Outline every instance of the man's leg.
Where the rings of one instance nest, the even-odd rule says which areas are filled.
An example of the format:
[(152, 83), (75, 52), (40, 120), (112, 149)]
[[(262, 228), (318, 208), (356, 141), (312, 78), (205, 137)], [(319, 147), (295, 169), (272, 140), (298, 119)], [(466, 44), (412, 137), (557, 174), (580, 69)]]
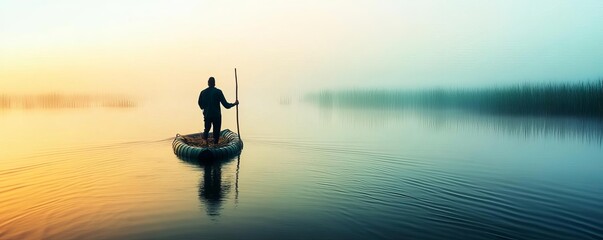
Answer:
[(216, 145), (219, 141), (220, 134), (221, 128), (221, 116), (218, 116), (214, 118), (213, 125), (213, 132), (214, 142)]
[(204, 117), (204, 131), (202, 137), (203, 139), (207, 141), (208, 136), (210, 128), (211, 128), (212, 119), (207, 117)]

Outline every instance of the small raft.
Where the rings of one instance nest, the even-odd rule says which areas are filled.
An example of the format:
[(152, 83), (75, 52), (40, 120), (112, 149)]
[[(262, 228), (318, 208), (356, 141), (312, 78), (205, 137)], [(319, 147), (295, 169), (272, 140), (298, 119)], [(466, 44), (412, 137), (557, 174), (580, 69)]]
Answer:
[[(184, 158), (201, 160), (222, 159), (239, 155), (243, 147), (243, 143), (237, 134), (227, 129), (220, 131), (220, 140), (217, 145), (211, 144), (208, 145), (202, 138), (202, 133), (198, 133), (186, 135), (177, 134), (173, 141), (172, 146), (175, 154), (180, 157)], [(213, 142), (211, 138), (212, 134), (210, 131), (208, 141)]]

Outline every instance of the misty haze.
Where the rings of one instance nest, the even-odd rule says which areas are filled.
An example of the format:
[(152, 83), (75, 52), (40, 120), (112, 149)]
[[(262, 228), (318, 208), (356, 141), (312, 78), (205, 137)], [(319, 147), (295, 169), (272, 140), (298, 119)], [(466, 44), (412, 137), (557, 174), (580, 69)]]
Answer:
[(0, 239), (574, 239), (603, 239), (603, 48), (603, 2), (596, 0), (570, 1), (473, 1), (415, 0), (354, 1), (186, 1), (10, 1), (0, 1), (0, 208)]

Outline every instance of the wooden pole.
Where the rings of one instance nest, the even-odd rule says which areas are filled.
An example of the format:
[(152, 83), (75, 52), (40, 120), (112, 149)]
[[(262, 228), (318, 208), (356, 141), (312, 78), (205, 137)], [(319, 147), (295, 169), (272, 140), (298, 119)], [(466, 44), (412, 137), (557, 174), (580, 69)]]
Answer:
[[(237, 133), (240, 140), (241, 138), (239, 127), (239, 107), (237, 103), (236, 108), (236, 113), (237, 129)], [(238, 101), (238, 85), (237, 72), (236, 68), (234, 69), (235, 73), (235, 91), (236, 101)]]
[[(236, 179), (235, 186), (235, 204), (238, 204), (238, 197), (239, 193), (238, 188), (239, 172), (240, 164), (240, 153), (237, 159)], [(238, 84), (237, 73), (236, 68), (234, 69), (235, 73), (235, 91), (236, 101), (238, 101)], [(239, 129), (239, 122), (238, 105), (236, 105), (236, 112), (237, 128), (237, 132), (239, 139), (241, 141), (241, 137)]]

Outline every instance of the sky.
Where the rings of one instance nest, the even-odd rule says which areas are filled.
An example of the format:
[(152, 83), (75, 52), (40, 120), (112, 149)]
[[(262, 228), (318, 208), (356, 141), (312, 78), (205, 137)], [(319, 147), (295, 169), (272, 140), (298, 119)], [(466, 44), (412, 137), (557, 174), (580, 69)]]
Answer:
[(285, 0), (165, 1), (110, 0), (106, 1), (58, 1), (0, 0), (0, 93), (79, 92), (120, 93), (141, 96), (192, 94), (204, 87), (209, 76), (215, 76), (219, 87), (231, 90), (233, 86), (233, 67), (238, 69), (241, 92), (252, 94), (275, 92), (284, 94), (335, 88), (390, 88), (469, 87), (511, 84), (529, 82), (561, 82), (598, 80), (603, 76), (603, 0), (533, 0), (529, 1), (509, 0), (423, 0), (419, 1), (391, 0), (331, 0), (289, 1)]

